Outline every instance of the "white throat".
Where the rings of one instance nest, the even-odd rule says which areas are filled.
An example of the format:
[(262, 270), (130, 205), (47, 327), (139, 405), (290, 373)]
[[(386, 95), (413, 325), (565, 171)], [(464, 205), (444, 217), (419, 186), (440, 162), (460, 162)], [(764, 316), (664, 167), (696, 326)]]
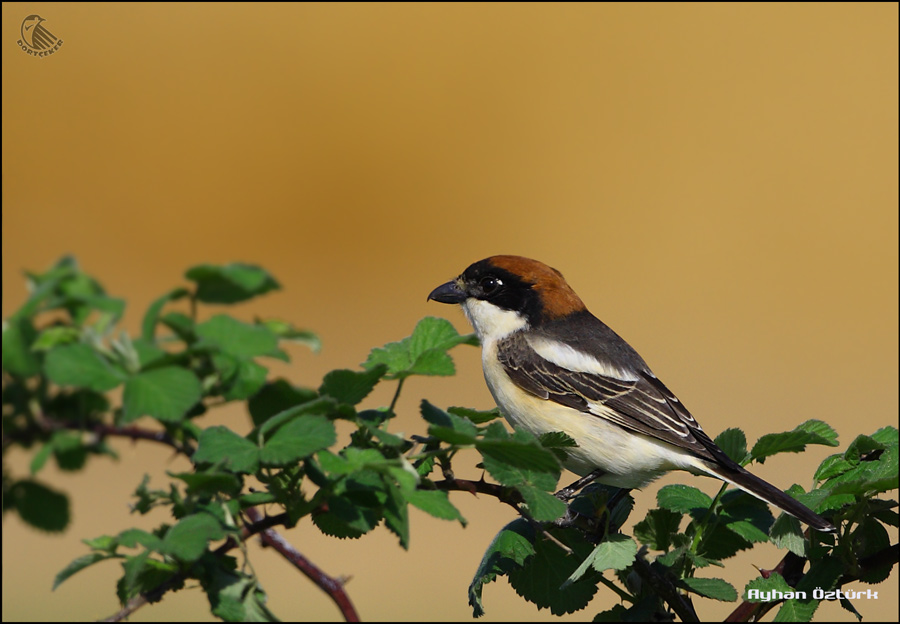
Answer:
[(518, 313), (513, 311), (503, 309), (489, 302), (470, 297), (460, 305), (473, 327), (482, 344), (499, 340), (517, 331), (528, 328), (528, 321)]

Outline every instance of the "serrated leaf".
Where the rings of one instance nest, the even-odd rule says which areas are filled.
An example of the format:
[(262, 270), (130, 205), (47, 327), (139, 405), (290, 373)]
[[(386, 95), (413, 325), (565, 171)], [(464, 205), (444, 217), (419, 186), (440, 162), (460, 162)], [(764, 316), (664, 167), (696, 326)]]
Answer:
[(333, 423), (324, 416), (308, 414), (297, 417), (279, 428), (265, 443), (260, 453), (260, 459), (263, 464), (271, 466), (282, 466), (296, 462), (305, 457), (330, 446), (336, 443), (336, 431)]
[[(590, 602), (597, 590), (595, 575), (600, 573), (592, 572), (579, 580), (568, 584), (564, 584), (578, 566), (578, 562), (588, 555), (589, 551), (586, 544), (582, 542), (574, 550), (581, 553), (576, 557), (570, 556), (557, 545), (542, 537), (534, 542), (535, 555), (519, 568), (513, 568), (508, 575), (509, 583), (520, 596), (542, 608), (549, 608), (554, 615), (561, 615), (583, 609)], [(567, 534), (561, 534), (557, 537), (566, 540)], [(567, 543), (570, 548), (575, 544)]]
[(36, 375), (40, 372), (40, 360), (32, 349), (32, 345), (35, 341), (37, 333), (31, 323), (31, 319), (15, 317), (3, 322), (2, 335), (2, 362), (3, 370), (15, 375), (23, 377), (30, 377)]
[(125, 379), (125, 375), (111, 365), (98, 353), (87, 344), (72, 344), (58, 347), (47, 353), (44, 364), (45, 373), (51, 381), (61, 386), (85, 387), (98, 392), (106, 392), (121, 384)]
[(463, 445), (475, 444), (478, 431), (477, 427), (466, 418), (451, 414), (440, 409), (423, 399), (420, 404), (420, 409), (423, 419), (430, 423), (429, 434), (450, 444)]
[(535, 520), (539, 522), (551, 522), (563, 516), (566, 512), (567, 506), (564, 502), (548, 492), (528, 484), (521, 484), (515, 487), (522, 496), (528, 508), (529, 515)]
[(854, 467), (855, 464), (845, 459), (842, 454), (835, 454), (822, 461), (814, 476), (816, 482), (822, 481), (842, 474), (848, 470)]
[(382, 363), (387, 366), (387, 379), (400, 379), (414, 374), (425, 375), (452, 375), (455, 371), (452, 361), (446, 351), (459, 344), (476, 344), (472, 335), (460, 335), (448, 320), (432, 317), (427, 317), (419, 321), (411, 336), (372, 350), (362, 367), (369, 369)]
[(164, 422), (178, 422), (187, 414), (188, 410), (198, 402), (202, 395), (201, 384), (192, 371), (183, 368), (171, 366), (141, 372), (126, 381), (123, 397), (123, 422), (131, 422), (142, 416), (147, 415)]
[(148, 342), (152, 343), (155, 339), (155, 332), (156, 326), (159, 320), (161, 310), (167, 303), (180, 299), (190, 294), (185, 288), (176, 288), (156, 299), (148, 308), (142, 321), (142, 327), (141, 338)]
[(736, 589), (729, 583), (722, 579), (716, 578), (705, 578), (689, 577), (681, 579), (681, 584), (690, 591), (706, 597), (721, 601), (733, 602), (737, 600), (738, 595)]
[(176, 473), (168, 472), (169, 476), (182, 480), (187, 484), (187, 491), (188, 495), (205, 496), (211, 496), (223, 493), (233, 496), (237, 494), (241, 487), (241, 481), (234, 473), (212, 470), (203, 470), (205, 471)]
[(689, 513), (695, 510), (707, 510), (712, 504), (712, 499), (707, 495), (698, 489), (690, 486), (676, 484), (664, 486), (657, 493), (657, 502), (660, 507), (681, 513)]
[(800, 452), (804, 450), (807, 444), (817, 444), (829, 446), (838, 446), (837, 433), (827, 424), (818, 420), (808, 420), (791, 431), (764, 435), (757, 442), (751, 451), (751, 455), (754, 460), (764, 463), (765, 459), (772, 455), (783, 452)]
[(340, 402), (350, 405), (358, 405), (374, 388), (387, 371), (387, 366), (379, 365), (363, 372), (348, 370), (335, 370), (326, 374), (319, 390), (319, 394), (331, 396)]
[(210, 540), (217, 540), (225, 538), (225, 531), (217, 519), (206, 513), (196, 513), (183, 518), (174, 526), (170, 528), (163, 539), (162, 550), (184, 562), (192, 562), (197, 560), (205, 551)]
[(447, 409), (448, 413), (467, 419), (476, 425), (486, 423), (502, 416), (498, 408), (494, 408), (489, 410), (481, 411), (469, 408), (453, 406)]
[(436, 490), (413, 490), (404, 492), (404, 496), (408, 502), (423, 511), (437, 518), (448, 520), (458, 520), (464, 527), (467, 523), (466, 520), (449, 500), (447, 492)]
[(770, 535), (773, 543), (780, 548), (786, 548), (795, 554), (802, 557), (806, 557), (808, 553), (808, 542), (803, 536), (803, 532), (800, 523), (798, 519), (786, 513), (782, 513), (775, 522), (770, 531)]
[(162, 539), (156, 535), (140, 529), (132, 528), (121, 532), (117, 537), (118, 544), (127, 548), (134, 548), (140, 545), (150, 550), (159, 551), (162, 547)]
[(748, 459), (746, 436), (740, 428), (729, 428), (724, 431), (715, 438), (716, 445), (720, 447), (730, 459), (741, 465)]
[(203, 587), (209, 599), (212, 614), (227, 622), (272, 622), (279, 621), (266, 605), (266, 596), (256, 579), (242, 572), (229, 569), (224, 569), (220, 566), (207, 566), (211, 569), (202, 578)]
[(240, 360), (265, 355), (271, 355), (278, 349), (278, 340), (276, 335), (270, 330), (264, 326), (244, 323), (230, 316), (219, 314), (206, 321), (197, 325), (195, 331), (200, 341), (197, 347), (213, 347)]
[[(770, 602), (774, 596), (771, 592), (776, 591), (782, 594), (791, 593), (795, 591), (778, 572), (770, 572), (769, 578), (757, 577), (746, 584), (743, 599), (750, 602)], [(757, 593), (751, 594), (751, 590), (764, 594), (761, 596)]]
[(244, 400), (254, 395), (262, 388), (265, 383), (268, 372), (267, 368), (252, 360), (239, 360), (236, 367), (233, 375), (223, 396), (227, 400)]
[(100, 561), (118, 556), (110, 553), (94, 552), (79, 557), (70, 562), (63, 570), (58, 573), (54, 579), (52, 590), (54, 590), (66, 580), (78, 572)]
[(682, 515), (667, 509), (651, 509), (644, 518), (634, 526), (634, 536), (654, 550), (666, 551), (671, 547), (673, 535), (677, 535)]
[(374, 528), (380, 519), (378, 514), (373, 510), (354, 503), (341, 496), (333, 496), (326, 499), (323, 508), (327, 510), (312, 514), (313, 523), (324, 533), (334, 537), (355, 539), (360, 537)]
[(240, 302), (280, 288), (280, 284), (265, 270), (258, 266), (244, 263), (232, 263), (223, 266), (219, 265), (204, 264), (193, 267), (186, 272), (186, 278), (197, 283), (197, 291), (196, 296), (198, 300), (207, 303), (221, 303), (228, 304)]
[(468, 588), (469, 603), (473, 610), (473, 617), (479, 617), (485, 614), (482, 599), (483, 586), (493, 581), (499, 575), (507, 574), (512, 569), (523, 564), (527, 558), (533, 555), (535, 551), (533, 546), (534, 532), (528, 522), (520, 518), (509, 523), (496, 534), (484, 554), (473, 579)]
[(241, 473), (253, 473), (257, 470), (259, 463), (259, 448), (247, 439), (238, 435), (225, 426), (215, 426), (205, 429), (201, 434), (198, 441), (198, 447), (192, 458), (193, 463), (209, 463), (214, 464), (225, 461), (229, 469)]
[(307, 403), (316, 398), (317, 392), (311, 389), (294, 387), (287, 380), (278, 379), (264, 385), (248, 402), (248, 407), (255, 426), (259, 426), (273, 416), (294, 406)]
[(591, 553), (570, 576), (565, 582), (566, 585), (576, 581), (591, 567), (598, 572), (602, 572), (606, 570), (624, 570), (634, 562), (638, 550), (637, 545), (631, 538), (620, 534), (614, 534), (606, 537), (597, 545)]
[(303, 345), (311, 349), (314, 353), (318, 353), (321, 349), (322, 345), (321, 340), (318, 335), (311, 331), (296, 328), (288, 322), (276, 319), (264, 319), (256, 322), (266, 327), (276, 335), (280, 340), (284, 340)]

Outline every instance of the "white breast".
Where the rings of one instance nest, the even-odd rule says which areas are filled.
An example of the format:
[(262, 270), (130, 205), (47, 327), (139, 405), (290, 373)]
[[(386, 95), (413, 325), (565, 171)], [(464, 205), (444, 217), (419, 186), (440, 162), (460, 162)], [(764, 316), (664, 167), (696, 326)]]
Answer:
[(483, 339), (482, 350), (483, 371), (488, 387), (500, 409), (513, 427), (525, 429), (537, 436), (547, 432), (562, 431), (577, 441), (578, 448), (566, 449), (569, 456), (565, 467), (582, 477), (599, 468), (607, 474), (599, 482), (619, 487), (641, 488), (664, 472), (675, 469), (688, 470), (695, 473), (704, 473), (698, 460), (668, 444), (624, 429), (599, 415), (609, 407), (593, 405), (596, 414), (582, 412), (526, 393), (509, 379), (497, 358), (497, 341)]

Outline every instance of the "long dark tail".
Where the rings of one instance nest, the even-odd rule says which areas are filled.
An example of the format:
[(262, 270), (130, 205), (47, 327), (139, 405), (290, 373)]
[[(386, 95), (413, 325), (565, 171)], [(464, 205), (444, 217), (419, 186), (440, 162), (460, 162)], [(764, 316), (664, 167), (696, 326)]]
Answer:
[(794, 516), (814, 529), (819, 531), (833, 533), (837, 531), (836, 527), (828, 521), (774, 486), (754, 475), (737, 465), (727, 468), (721, 465), (708, 462), (704, 462), (707, 469), (710, 473), (736, 486), (768, 503)]

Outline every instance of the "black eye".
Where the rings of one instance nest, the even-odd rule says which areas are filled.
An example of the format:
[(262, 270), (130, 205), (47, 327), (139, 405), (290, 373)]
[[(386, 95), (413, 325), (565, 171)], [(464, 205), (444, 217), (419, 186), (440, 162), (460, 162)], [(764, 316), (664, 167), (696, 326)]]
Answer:
[(503, 286), (503, 282), (499, 279), (494, 277), (489, 276), (481, 279), (479, 283), (481, 290), (484, 295), (490, 295), (496, 292)]

